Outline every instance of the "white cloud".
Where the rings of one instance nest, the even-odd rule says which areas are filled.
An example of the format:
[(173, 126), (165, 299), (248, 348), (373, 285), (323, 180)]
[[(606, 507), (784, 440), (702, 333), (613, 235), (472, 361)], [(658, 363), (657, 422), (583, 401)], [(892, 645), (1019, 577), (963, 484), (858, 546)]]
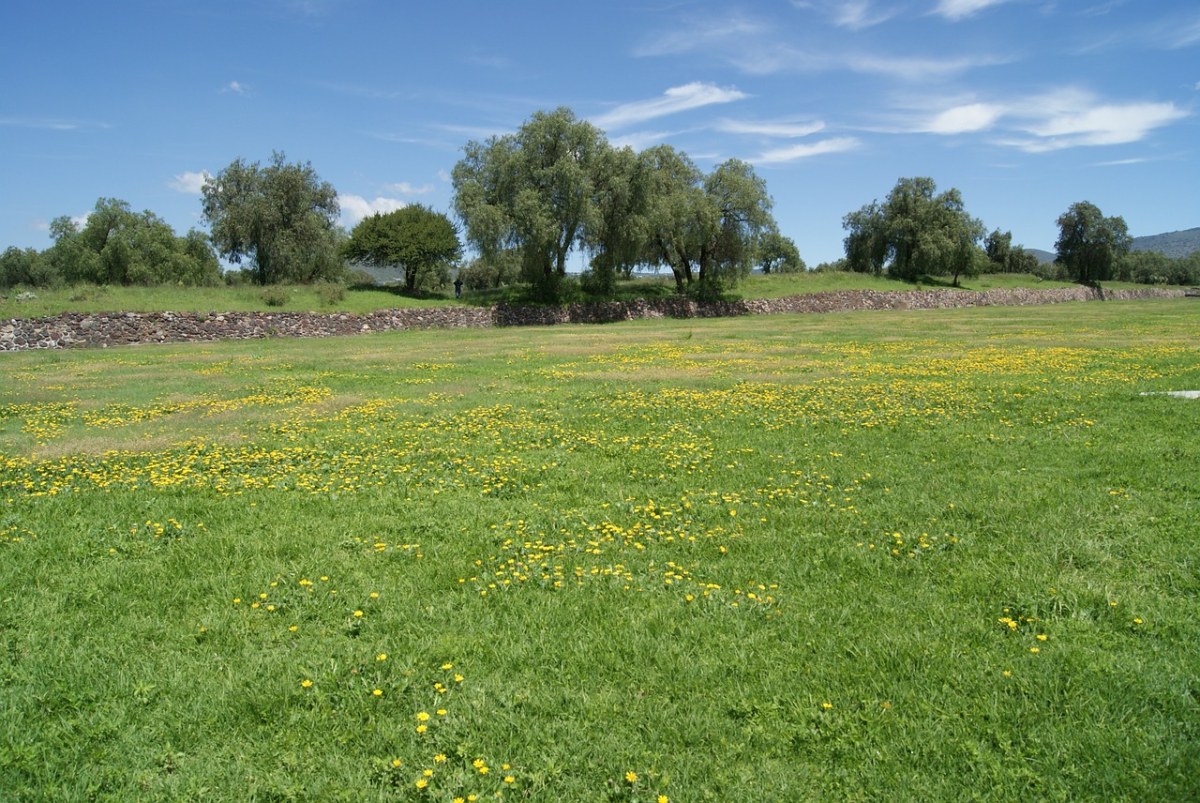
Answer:
[(881, 9), (874, 7), (870, 0), (793, 0), (792, 6), (803, 10), (816, 9), (831, 19), (836, 26), (859, 30), (885, 22), (898, 14), (901, 9), (893, 4), (890, 8)]
[(0, 126), (37, 129), (63, 131), (93, 128), (100, 129), (107, 129), (112, 127), (108, 124), (103, 122), (57, 118), (0, 117)]
[(936, 114), (925, 123), (919, 130), (924, 132), (947, 135), (977, 132), (990, 129), (1005, 112), (1004, 106), (984, 103), (972, 103), (946, 109)]
[(383, 189), (386, 191), (399, 193), (403, 195), (419, 195), (426, 194), (433, 191), (433, 186), (428, 184), (419, 186), (415, 186), (407, 182), (400, 182), (384, 185)]
[(941, 135), (954, 135), (1003, 130), (996, 143), (1031, 153), (1039, 153), (1077, 147), (1126, 144), (1142, 140), (1154, 130), (1190, 116), (1190, 112), (1181, 109), (1172, 103), (1148, 102), (1117, 103), (1103, 100), (1089, 92), (1073, 88), (1064, 88), (1055, 91), (1005, 102), (958, 102), (923, 117), (901, 131), (911, 133), (931, 133)]
[(1009, 0), (940, 0), (933, 12), (953, 21), (959, 20), (975, 14), (986, 8), (1003, 3)]
[(859, 148), (861, 143), (857, 138), (851, 137), (833, 138), (810, 144), (800, 144), (769, 150), (756, 157), (747, 160), (757, 165), (785, 163), (826, 154), (850, 151)]
[(593, 123), (603, 129), (622, 127), (696, 108), (735, 101), (749, 97), (744, 92), (730, 88), (722, 88), (710, 83), (693, 82), (688, 84), (667, 89), (661, 97), (624, 104), (592, 119)]
[(1022, 137), (1005, 139), (1003, 143), (1031, 153), (1042, 153), (1074, 147), (1125, 144), (1140, 141), (1153, 130), (1184, 118), (1191, 114), (1170, 103), (1139, 102), (1122, 104), (1101, 102), (1089, 93), (1071, 88), (1028, 99), (1011, 110), (1012, 117), (1019, 118), (1013, 127), (1034, 138)]
[(194, 171), (184, 171), (186, 172), (174, 176), (168, 185), (176, 191), (188, 194), (201, 194), (202, 188), (205, 182), (212, 177), (207, 171), (192, 172)]
[(935, 78), (942, 78), (964, 72), (975, 67), (992, 66), (1003, 63), (1002, 59), (987, 56), (947, 58), (926, 58), (850, 55), (845, 58), (844, 66), (853, 71), (868, 74), (875, 74), (900, 78), (911, 81), (918, 81)]
[(247, 95), (249, 92), (249, 87), (235, 80), (228, 83), (221, 88), (221, 93), (232, 93), (242, 95)]
[(717, 130), (727, 133), (755, 135), (770, 137), (795, 138), (807, 136), (825, 129), (825, 123), (820, 121), (802, 122), (743, 121), (728, 119), (723, 119), (716, 124)]
[(406, 207), (406, 202), (395, 198), (377, 197), (373, 200), (369, 200), (361, 196), (350, 194), (339, 194), (338, 198), (343, 224), (350, 228), (363, 219), (376, 213), (385, 214)]

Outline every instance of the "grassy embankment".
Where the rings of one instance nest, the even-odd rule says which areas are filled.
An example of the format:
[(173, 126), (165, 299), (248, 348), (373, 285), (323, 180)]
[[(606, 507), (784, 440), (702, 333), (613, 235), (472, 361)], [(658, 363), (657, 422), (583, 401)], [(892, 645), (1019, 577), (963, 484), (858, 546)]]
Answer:
[(392, 334), (5, 355), (0, 400), (0, 786), (12, 799), (490, 799), (571, 800), (1032, 799), (1181, 800), (1200, 796), (1200, 558), (1195, 541), (1200, 512), (1200, 402), (1139, 393), (1200, 387), (1200, 329), (1193, 300), (641, 323), (595, 327)]
[[(297, 311), (367, 313), (382, 309), (415, 306), (433, 306), (457, 303), (449, 291), (416, 298), (384, 288), (343, 289), (329, 285), (286, 286), (265, 291), (260, 286), (244, 286), (207, 288), (155, 287), (102, 287), (86, 286), (34, 290), (35, 298), (19, 300), (20, 290), (9, 290), (0, 301), (0, 319), (49, 316), (67, 312), (92, 313), (122, 311), (147, 312), (164, 311), (189, 312)], [(944, 288), (950, 283), (940, 279), (918, 285), (859, 274), (837, 272), (750, 276), (735, 289), (740, 298), (772, 298), (834, 290), (871, 289), (885, 291)], [(991, 274), (963, 280), (962, 287), (969, 290), (984, 290), (997, 287), (1068, 287), (1067, 283), (1039, 280), (1034, 276), (1019, 274)], [(674, 294), (674, 282), (666, 276), (619, 283), (618, 298), (661, 297)], [(521, 301), (518, 290), (506, 289), (497, 291), (466, 292), (461, 303), (486, 305), (502, 300)], [(278, 303), (269, 306), (263, 297), (276, 294)], [(1123, 283), (1106, 283), (1105, 287), (1140, 287)]]

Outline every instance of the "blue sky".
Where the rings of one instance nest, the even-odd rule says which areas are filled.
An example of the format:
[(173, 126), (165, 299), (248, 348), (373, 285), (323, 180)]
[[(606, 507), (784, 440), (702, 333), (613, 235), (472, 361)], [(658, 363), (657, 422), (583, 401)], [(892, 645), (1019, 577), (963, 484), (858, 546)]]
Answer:
[(1126, 220), (1134, 236), (1200, 226), (1200, 5), (1193, 0), (835, 0), (603, 2), (399, 2), (395, 0), (113, 0), (106, 2), (9, 2), (0, 11), (0, 76), (0, 246), (46, 247), (52, 217), (85, 215), (99, 197), (116, 197), (161, 215), (181, 233), (200, 224), (199, 182), (237, 158), (266, 162), (274, 149), (308, 163), (338, 190), (347, 226), (368, 213), (416, 201), (447, 212), (451, 202), (450, 172), (467, 141), (513, 131), (536, 110), (567, 106), (605, 130), (611, 142), (640, 148), (663, 142), (684, 150), (705, 170), (730, 156), (748, 160), (767, 181), (781, 230), (794, 239), (810, 266), (842, 256), (842, 216), (888, 193), (899, 177), (931, 176), (941, 189), (958, 187), (970, 213), (1029, 247), (1053, 248), (1057, 218), (1071, 203), (1085, 199)]

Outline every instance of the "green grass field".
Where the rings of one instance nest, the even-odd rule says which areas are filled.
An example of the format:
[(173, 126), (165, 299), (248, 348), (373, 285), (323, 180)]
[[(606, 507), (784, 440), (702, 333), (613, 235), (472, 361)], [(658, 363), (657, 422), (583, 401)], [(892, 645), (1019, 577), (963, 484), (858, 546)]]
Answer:
[(1185, 300), (628, 323), (608, 326), (409, 333), (2, 355), (0, 432), (0, 797), (17, 800), (579, 800), (584, 801), (1197, 799), (1200, 784), (1200, 401), (1141, 393), (1200, 388), (1200, 305)]

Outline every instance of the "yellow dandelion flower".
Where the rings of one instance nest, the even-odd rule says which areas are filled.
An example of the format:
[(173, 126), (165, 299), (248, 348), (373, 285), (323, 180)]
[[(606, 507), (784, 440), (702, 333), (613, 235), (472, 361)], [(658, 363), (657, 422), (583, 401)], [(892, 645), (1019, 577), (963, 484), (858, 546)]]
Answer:
[(423, 777), (416, 780), (414, 785), (416, 789), (420, 790), (424, 790), (428, 785), (428, 780)]
[(446, 709), (442, 708), (436, 710), (436, 714), (439, 716), (446, 716), (447, 714), (448, 713)]
[(305, 689), (311, 688), (313, 685), (313, 681), (310, 679), (305, 679), (300, 682), (301, 687)]
[(511, 784), (515, 783), (515, 777), (511, 775), (506, 775), (503, 780), (505, 784)]
[(391, 763), (392, 767), (398, 768), (402, 765), (402, 761), (398, 758), (394, 758)]
[(444, 753), (439, 753), (434, 756), (435, 763), (444, 763), (447, 761), (447, 757)]
[(472, 761), (472, 766), (477, 769), (485, 765), (484, 759), (478, 758)]
[(637, 782), (639, 777), (637, 773), (631, 770), (626, 772), (624, 777), (628, 783), (633, 784)]
[(385, 653), (379, 653), (376, 657), (376, 661), (386, 661), (389, 656)]
[(1035, 646), (1029, 648), (1029, 651), (1034, 654), (1038, 654), (1041, 650), (1037, 647)]
[(824, 710), (829, 710), (833, 708), (833, 704), (827, 701), (821, 702), (821, 708)]
[(419, 724), (421, 725), (416, 726), (415, 731), (419, 734), (423, 734), (428, 731), (428, 726), (424, 724)]
[(288, 627), (289, 632), (297, 632), (298, 630), (298, 626), (296, 625), (292, 625)]
[(416, 719), (420, 722), (425, 722), (430, 719), (430, 715), (426, 711), (421, 711), (416, 714)]
[(452, 677), (456, 683), (460, 683), (464, 681), (464, 676), (460, 674), (456, 674)]
[(486, 775), (490, 772), (490, 768), (485, 765), (478, 768), (478, 772), (482, 775)]
[(1036, 637), (1037, 640), (1043, 642), (1047, 640), (1048, 636), (1045, 634), (1038, 634)]
[(372, 691), (373, 696), (378, 697), (379, 697), (383, 696), (383, 692), (382, 689), (376, 688)]
[(232, 603), (236, 605), (241, 603), (242, 602), (241, 598), (237, 597), (233, 598)]
[(364, 616), (364, 612), (361, 610), (356, 610), (353, 612), (353, 616), (357, 618), (361, 618)]
[(423, 775), (426, 777), (432, 777), (434, 773), (433, 769), (427, 768), (423, 770)]
[(453, 663), (447, 662), (442, 665), (441, 669), (444, 670), (448, 670), (453, 668)]
[(378, 592), (371, 592), (368, 596), (372, 599), (378, 599), (380, 595), (379, 594)]

